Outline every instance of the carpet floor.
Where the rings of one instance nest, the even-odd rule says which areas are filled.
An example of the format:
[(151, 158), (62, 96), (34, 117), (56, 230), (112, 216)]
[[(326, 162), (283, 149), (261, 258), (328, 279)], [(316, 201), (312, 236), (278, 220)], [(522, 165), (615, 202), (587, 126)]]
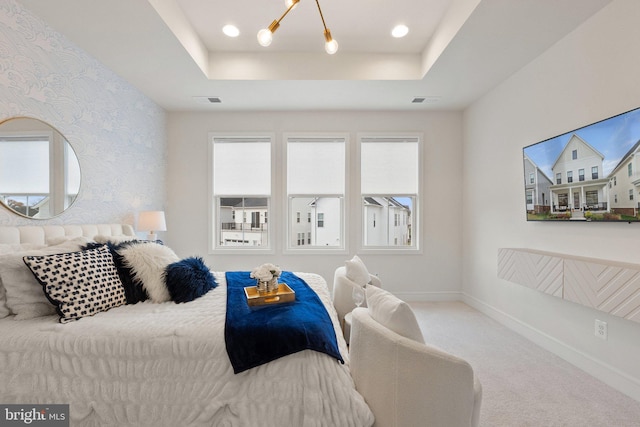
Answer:
[(640, 403), (607, 385), (471, 307), (461, 302), (411, 302), (411, 306), (419, 323), (427, 343), (463, 358), (471, 364), (483, 387), (480, 427), (640, 427)]

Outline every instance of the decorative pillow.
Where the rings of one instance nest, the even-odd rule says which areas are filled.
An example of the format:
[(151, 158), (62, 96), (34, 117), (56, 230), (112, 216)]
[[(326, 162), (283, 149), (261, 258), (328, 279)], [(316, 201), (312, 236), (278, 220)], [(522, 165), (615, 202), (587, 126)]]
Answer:
[(172, 300), (177, 303), (189, 302), (198, 298), (217, 286), (215, 279), (210, 270), (200, 257), (190, 257), (174, 263), (170, 264), (166, 267), (165, 274), (166, 285)]
[(57, 307), (61, 323), (67, 323), (108, 310), (126, 303), (123, 287), (114, 264), (112, 255), (106, 245), (98, 248), (84, 251), (43, 256), (24, 256), (24, 262), (31, 270), (43, 287), (47, 296)]
[(92, 240), (84, 236), (73, 236), (75, 237), (67, 236), (58, 236), (54, 237), (47, 238), (47, 246), (53, 246), (67, 243), (68, 242), (76, 243), (81, 246), (85, 245), (92, 241)]
[(351, 260), (345, 261), (346, 271), (346, 276), (351, 280), (360, 286), (364, 286), (370, 282), (370, 275), (365, 265), (361, 259), (355, 254)]
[(116, 244), (129, 241), (137, 240), (137, 236), (128, 236), (124, 235), (114, 236), (96, 235), (93, 239), (95, 242), (104, 244), (107, 243), (111, 243)]
[[(107, 245), (112, 254), (115, 265), (124, 288), (127, 304), (135, 304), (147, 300), (148, 296), (142, 285), (142, 283), (134, 278), (134, 274), (129, 266), (125, 265), (124, 258), (118, 251), (130, 245), (150, 243), (149, 241), (139, 240), (131, 240), (117, 244), (107, 243)], [(103, 245), (96, 242), (93, 242), (86, 245), (82, 248), (83, 250), (92, 249)]]
[(41, 286), (23, 262), (23, 256), (37, 256), (78, 251), (81, 247), (75, 242), (70, 241), (63, 244), (45, 247), (35, 250), (16, 252), (10, 254), (0, 255), (0, 275), (6, 294), (6, 307), (15, 315), (15, 320), (22, 320), (55, 314), (55, 308), (47, 298), (44, 293)]
[[(46, 245), (32, 244), (0, 244), (0, 255), (11, 254), (17, 252), (21, 252), (29, 250), (34, 250), (43, 248)], [(9, 316), (10, 312), (6, 304), (6, 292), (0, 276), (0, 319)]]
[(129, 245), (117, 250), (123, 259), (123, 264), (132, 270), (134, 281), (140, 282), (152, 302), (160, 303), (172, 300), (164, 279), (165, 268), (170, 264), (180, 260), (178, 256), (169, 248), (163, 245), (151, 243)]
[(421, 331), (414, 314), (409, 305), (386, 290), (373, 286), (366, 286), (366, 294), (368, 309), (370, 314), (374, 320), (391, 330), (407, 338), (409, 338), (424, 344), (424, 339)]
[(2, 318), (7, 317), (10, 313), (10, 312), (6, 305), (6, 293), (3, 285), (2, 284), (1, 277), (0, 280), (0, 318)]

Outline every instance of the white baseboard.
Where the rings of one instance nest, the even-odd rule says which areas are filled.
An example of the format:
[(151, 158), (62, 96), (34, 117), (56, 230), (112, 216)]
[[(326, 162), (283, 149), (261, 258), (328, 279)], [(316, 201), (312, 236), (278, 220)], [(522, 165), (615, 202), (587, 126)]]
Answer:
[(393, 291), (392, 293), (399, 298), (405, 301), (414, 302), (424, 302), (447, 301), (462, 301), (462, 292), (458, 291), (446, 291), (424, 292), (411, 292)]
[(603, 382), (634, 399), (640, 402), (640, 380), (630, 376), (606, 363), (590, 356), (543, 332), (496, 308), (468, 294), (460, 292), (460, 300), (518, 333), (545, 349), (551, 352)]

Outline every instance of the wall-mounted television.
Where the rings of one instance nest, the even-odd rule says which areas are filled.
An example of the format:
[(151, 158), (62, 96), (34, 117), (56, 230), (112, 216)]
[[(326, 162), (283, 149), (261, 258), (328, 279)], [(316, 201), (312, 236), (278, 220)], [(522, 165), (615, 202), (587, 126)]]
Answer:
[(526, 216), (528, 221), (640, 222), (640, 107), (523, 148)]

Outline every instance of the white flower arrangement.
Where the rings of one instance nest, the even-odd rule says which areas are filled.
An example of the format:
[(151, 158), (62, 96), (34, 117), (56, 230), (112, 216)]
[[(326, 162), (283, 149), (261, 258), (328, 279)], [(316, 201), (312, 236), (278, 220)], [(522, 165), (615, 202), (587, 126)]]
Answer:
[(250, 277), (260, 281), (268, 282), (275, 278), (279, 277), (281, 275), (281, 271), (279, 267), (273, 264), (269, 263), (265, 263), (255, 268), (251, 271)]

